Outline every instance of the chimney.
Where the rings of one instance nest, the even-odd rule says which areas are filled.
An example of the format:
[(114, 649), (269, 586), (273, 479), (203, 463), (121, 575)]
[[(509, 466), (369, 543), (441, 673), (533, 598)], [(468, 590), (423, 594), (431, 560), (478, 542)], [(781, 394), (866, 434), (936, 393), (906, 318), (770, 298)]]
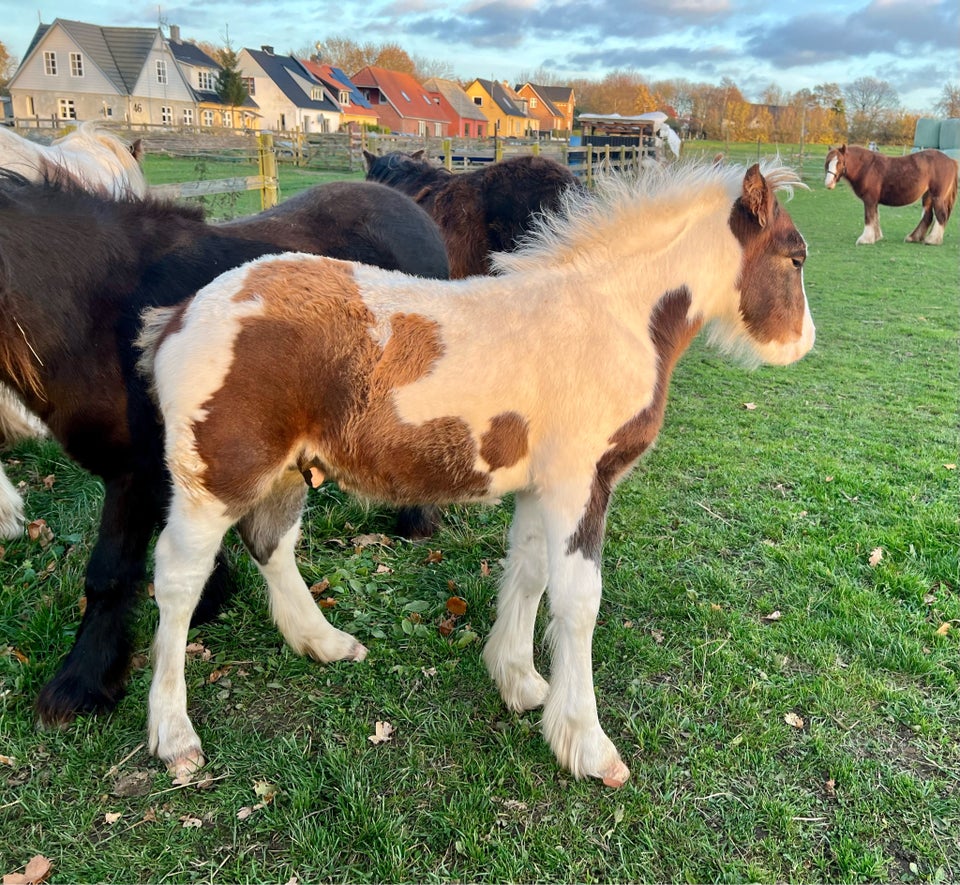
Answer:
[(180, 44), (181, 40), (180, 27), (177, 25), (169, 25), (170, 38), (169, 36), (170, 42), (176, 43)]
[(261, 45), (261, 51), (268, 55), (274, 55), (274, 47), (270, 45)]

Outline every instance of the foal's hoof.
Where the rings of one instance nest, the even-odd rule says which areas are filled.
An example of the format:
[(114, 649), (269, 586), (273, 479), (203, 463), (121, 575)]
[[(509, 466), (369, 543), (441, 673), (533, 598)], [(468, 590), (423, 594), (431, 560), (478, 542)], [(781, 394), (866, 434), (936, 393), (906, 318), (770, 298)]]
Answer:
[(206, 761), (200, 750), (193, 750), (176, 759), (165, 764), (168, 772), (176, 784), (185, 784), (193, 780), (193, 775), (205, 765)]
[(612, 788), (618, 788), (624, 785), (630, 776), (629, 768), (619, 759), (613, 764), (612, 764), (602, 776), (602, 781), (605, 786)]

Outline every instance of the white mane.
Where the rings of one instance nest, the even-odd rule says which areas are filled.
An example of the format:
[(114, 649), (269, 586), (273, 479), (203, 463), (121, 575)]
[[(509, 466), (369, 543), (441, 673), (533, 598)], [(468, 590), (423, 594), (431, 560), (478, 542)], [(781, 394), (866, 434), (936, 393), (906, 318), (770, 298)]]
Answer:
[[(565, 191), (557, 211), (536, 216), (530, 232), (516, 251), (490, 256), (495, 273), (536, 270), (548, 264), (557, 265), (605, 254), (612, 244), (628, 230), (643, 225), (652, 248), (657, 248), (657, 231), (665, 220), (676, 213), (669, 207), (687, 205), (694, 201), (722, 199), (732, 204), (740, 195), (746, 167), (737, 165), (718, 166), (707, 162), (680, 163), (646, 168), (636, 174), (610, 174), (597, 178), (595, 190), (572, 188)], [(791, 198), (795, 187), (805, 188), (796, 171), (777, 160), (761, 162), (760, 172), (775, 191), (784, 190)]]

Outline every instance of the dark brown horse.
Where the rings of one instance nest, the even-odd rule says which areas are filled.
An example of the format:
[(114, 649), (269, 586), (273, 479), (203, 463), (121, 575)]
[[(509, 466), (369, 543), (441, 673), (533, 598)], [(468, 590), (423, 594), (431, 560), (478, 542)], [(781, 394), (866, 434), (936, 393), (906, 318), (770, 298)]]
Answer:
[(828, 152), (825, 163), (825, 186), (832, 190), (841, 178), (846, 178), (856, 194), (864, 203), (865, 227), (856, 244), (872, 244), (882, 238), (878, 215), (878, 204), (903, 207), (922, 199), (923, 213), (918, 226), (906, 238), (906, 242), (924, 242), (931, 245), (940, 245), (957, 195), (958, 163), (939, 150), (928, 149), (900, 157), (889, 157), (861, 147), (843, 145)]
[[(11, 404), (10, 394), (44, 422), (72, 459), (103, 480), (105, 495), (98, 535), (87, 568), (85, 586), (87, 606), (72, 649), (56, 676), (43, 688), (37, 706), (42, 721), (65, 722), (80, 712), (112, 709), (123, 693), (131, 650), (130, 622), (137, 589), (144, 579), (147, 548), (168, 504), (169, 480), (164, 467), (161, 421), (143, 378), (135, 371), (134, 339), (145, 307), (181, 304), (219, 274), (267, 254), (295, 251), (329, 255), (426, 277), (447, 277), (447, 260), (439, 231), (427, 214), (406, 197), (386, 187), (366, 182), (338, 182), (317, 186), (260, 215), (219, 226), (205, 223), (199, 209), (154, 200), (111, 200), (66, 183), (32, 183), (16, 173), (0, 173), (0, 391), (0, 410)], [(204, 598), (208, 618), (232, 586), (221, 555)]]
[(533, 218), (541, 212), (558, 210), (562, 193), (572, 187), (582, 187), (569, 168), (547, 158), (532, 156), (516, 157), (457, 175), (424, 159), (424, 151), (409, 154), (397, 151), (378, 156), (366, 151), (367, 179), (391, 186), (410, 196), (432, 215), (443, 233), (450, 262), (451, 279), (490, 273), (490, 253), (513, 251), (531, 228)]

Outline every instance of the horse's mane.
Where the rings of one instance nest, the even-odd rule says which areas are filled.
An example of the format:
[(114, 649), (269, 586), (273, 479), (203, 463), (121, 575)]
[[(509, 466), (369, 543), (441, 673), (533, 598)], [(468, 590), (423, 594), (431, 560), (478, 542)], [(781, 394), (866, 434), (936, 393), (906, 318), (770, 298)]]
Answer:
[(416, 158), (401, 151), (392, 151), (376, 158), (372, 163), (369, 170), (368, 179), (400, 189), (416, 186), (418, 188), (425, 184), (448, 178), (452, 173), (442, 167), (436, 166), (428, 161)]
[[(594, 191), (583, 188), (569, 188), (563, 194), (557, 211), (541, 213), (533, 219), (531, 229), (515, 252), (492, 254), (491, 261), (495, 273), (542, 270), (545, 265), (564, 264), (581, 258), (605, 260), (610, 244), (623, 236), (625, 231), (646, 224), (652, 241), (659, 240), (656, 220), (643, 220), (647, 217), (664, 219), (677, 213), (670, 206), (686, 205), (694, 200), (723, 197), (732, 204), (741, 194), (746, 167), (737, 165), (718, 165), (711, 162), (698, 161), (646, 168), (635, 174), (611, 174), (598, 177)], [(760, 171), (774, 191), (784, 191), (792, 198), (794, 187), (806, 188), (795, 170), (785, 165), (778, 159), (761, 162)]]

